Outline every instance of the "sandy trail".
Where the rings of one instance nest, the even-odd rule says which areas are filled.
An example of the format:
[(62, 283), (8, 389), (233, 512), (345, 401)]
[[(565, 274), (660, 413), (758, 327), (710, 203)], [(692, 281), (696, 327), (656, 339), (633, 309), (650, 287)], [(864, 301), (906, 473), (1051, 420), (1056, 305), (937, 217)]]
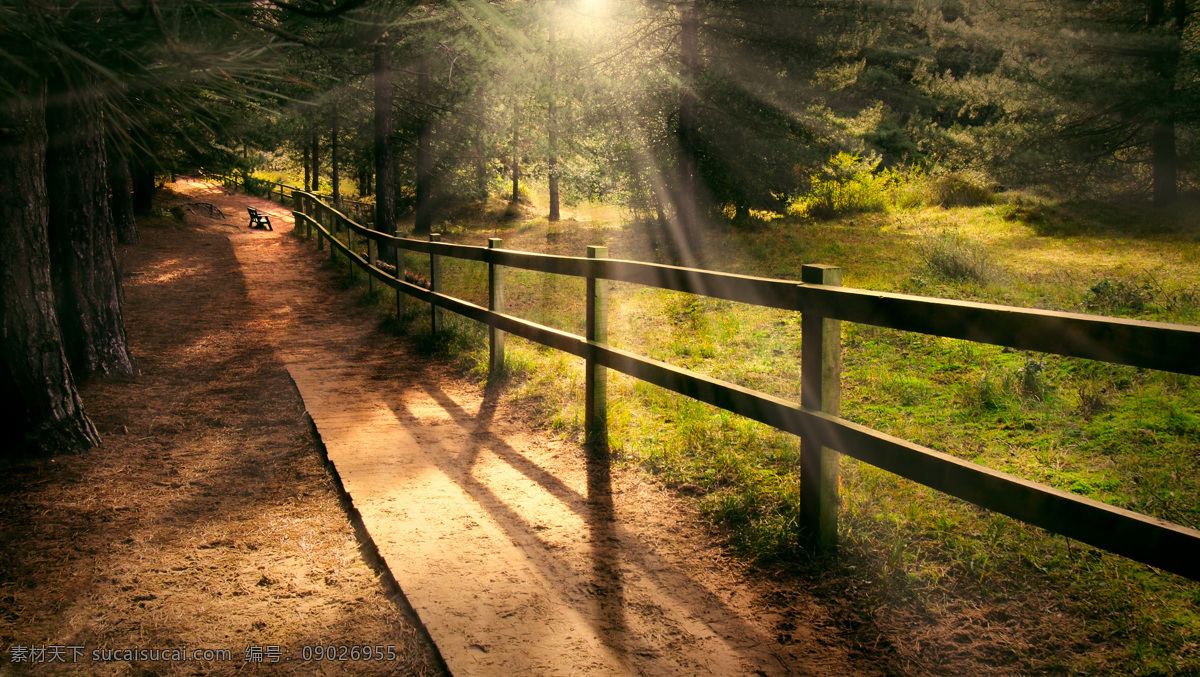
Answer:
[(293, 224), (288, 209), (261, 199), (229, 194), (209, 184), (182, 180), (174, 188), (196, 200), (213, 203), (240, 223), (248, 205), (270, 214), (275, 232), (243, 230), (229, 236), (245, 275), (251, 299), (269, 319), (266, 334), (297, 385), (330, 457), (377, 547), (455, 675), (519, 675), (630, 674), (653, 675), (843, 675), (872, 673), (824, 635), (825, 613), (809, 600), (764, 603), (771, 590), (743, 580), (736, 566), (726, 563), (714, 538), (693, 526), (689, 509), (636, 476), (589, 460), (579, 448), (532, 431), (524, 416), (495, 389), (481, 390), (378, 328), (378, 318), (354, 303), (350, 292), (340, 290), (314, 247), (291, 236)]

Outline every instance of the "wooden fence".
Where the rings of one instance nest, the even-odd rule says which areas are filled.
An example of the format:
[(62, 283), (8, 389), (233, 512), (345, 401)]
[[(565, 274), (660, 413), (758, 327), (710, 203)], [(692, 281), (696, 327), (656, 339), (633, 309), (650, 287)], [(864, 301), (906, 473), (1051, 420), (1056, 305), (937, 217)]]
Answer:
[[(263, 185), (268, 186), (265, 197), (277, 201), (282, 204), (287, 205), (294, 201), (294, 193), (303, 190), (286, 184), (280, 181), (272, 182), (263, 181)], [(367, 222), (374, 222), (374, 204), (341, 197), (340, 201), (344, 208), (351, 210), (358, 218)], [(209, 174), (210, 177), (220, 181), (225, 187), (246, 189), (244, 177), (224, 174)], [(332, 194), (324, 193), (307, 193), (318, 198), (332, 198)]]
[[(344, 257), (351, 268), (364, 270), (371, 284), (380, 283), (396, 290), (397, 314), (403, 315), (406, 295), (430, 304), (435, 333), (444, 308), (489, 326), (490, 368), (502, 366), (506, 332), (581, 357), (586, 361), (585, 430), (590, 444), (606, 440), (606, 369), (611, 369), (794, 434), (801, 438), (801, 527), (813, 544), (823, 549), (836, 546), (839, 454), (844, 454), (990, 510), (1194, 580), (1200, 580), (1200, 531), (1080, 496), (984, 467), (840, 418), (840, 322), (847, 321), (931, 335), (1200, 376), (1200, 327), (930, 298), (840, 287), (840, 268), (805, 264), (800, 283), (632, 261), (607, 259), (604, 247), (589, 247), (587, 257), (555, 256), (503, 249), (500, 239), (491, 239), (487, 247), (461, 245), (389, 236), (364, 227), (304, 191), (293, 189), (296, 229), (304, 236), (329, 245), (331, 258)], [(801, 400), (799, 404), (640, 356), (607, 345), (607, 283), (609, 279), (801, 313)], [(504, 314), (504, 267), (587, 278), (586, 335), (580, 336)], [(487, 308), (441, 293), (440, 259), (445, 256), (488, 264), (489, 300)], [(404, 281), (406, 251), (430, 256), (430, 289)], [(381, 251), (395, 251), (394, 276), (378, 265)], [(356, 251), (356, 238), (366, 239), (366, 257)]]
[[(349, 209), (361, 220), (372, 224), (374, 220), (374, 204), (345, 198), (339, 198), (344, 209)], [(294, 192), (303, 190), (280, 182), (274, 182), (269, 192), (269, 199), (276, 200), (285, 205), (294, 202)], [(308, 193), (318, 198), (332, 198), (331, 194)], [(276, 198), (276, 191), (279, 196)]]

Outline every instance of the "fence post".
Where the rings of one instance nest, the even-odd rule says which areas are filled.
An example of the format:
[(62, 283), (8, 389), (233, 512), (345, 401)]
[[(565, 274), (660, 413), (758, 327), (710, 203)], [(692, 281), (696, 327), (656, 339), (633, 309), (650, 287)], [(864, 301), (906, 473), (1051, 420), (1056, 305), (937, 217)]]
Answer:
[(304, 198), (304, 206), (306, 215), (313, 220), (309, 227), (316, 232), (319, 251), (324, 247), (324, 237), (321, 232), (317, 227), (319, 223), (316, 218), (315, 206), (314, 201), (307, 193)]
[[(493, 323), (489, 328), (489, 378), (495, 378), (503, 372), (504, 366), (505, 338), (507, 332), (497, 329)], [(489, 298), (489, 310), (502, 313), (505, 311), (504, 282), (501, 267), (495, 263), (489, 262), (488, 266)], [(488, 248), (493, 250), (502, 248), (503, 242), (502, 238), (488, 238)]]
[(319, 222), (316, 222), (313, 213), (313, 208), (311, 199), (306, 195), (303, 202), (305, 214), (309, 217), (308, 226), (311, 232), (315, 234), (319, 252), (324, 248), (324, 237), (321, 230), (318, 228)]
[[(607, 451), (607, 370), (592, 357), (587, 357), (585, 367), (585, 439), (588, 446), (595, 452)], [(608, 282), (590, 275), (586, 279), (586, 340), (598, 343), (607, 343)], [(594, 259), (607, 258), (608, 251), (606, 246), (587, 246), (587, 257)]]
[[(301, 195), (293, 191), (293, 211), (303, 215), (304, 212), (303, 199)], [(311, 238), (311, 229), (309, 223), (304, 219), (297, 219), (297, 223), (302, 229), (301, 231), (304, 235), (305, 239)]]
[[(378, 247), (375, 240), (371, 237), (367, 237), (366, 242), (368, 263), (371, 268), (374, 268), (376, 264)], [(374, 276), (370, 270), (367, 271), (368, 291), (368, 297), (374, 300)]]
[[(355, 253), (356, 239), (353, 231), (347, 223), (341, 223), (345, 228), (347, 237), (347, 245), (348, 249), (351, 254)], [(354, 260), (352, 256), (347, 256), (348, 274), (352, 282), (356, 279), (356, 268)], [(339, 223), (343, 222), (341, 218), (335, 215), (334, 218)]]
[[(801, 526), (810, 542), (819, 550), (832, 551), (837, 547), (838, 492), (840, 455), (832, 449), (822, 446), (811, 437), (801, 435)], [(841, 322), (805, 311), (801, 321), (801, 406), (834, 415), (840, 414), (841, 345), (840, 340)], [(841, 285), (841, 267), (826, 265), (803, 265), (800, 277), (804, 283), (837, 286)]]
[[(431, 253), (430, 256), (430, 283), (431, 291), (437, 293), (441, 293), (441, 256)], [(436, 336), (440, 332), (442, 321), (442, 317), (441, 308), (435, 303), (431, 302), (431, 333)], [(441, 234), (432, 232), (429, 236), (429, 242), (441, 242)]]
[(326, 227), (330, 234), (330, 260), (331, 264), (336, 264), (336, 255), (337, 249), (333, 242), (338, 240), (337, 226), (337, 222), (325, 209), (321, 208), (320, 213), (323, 218), (321, 220)]

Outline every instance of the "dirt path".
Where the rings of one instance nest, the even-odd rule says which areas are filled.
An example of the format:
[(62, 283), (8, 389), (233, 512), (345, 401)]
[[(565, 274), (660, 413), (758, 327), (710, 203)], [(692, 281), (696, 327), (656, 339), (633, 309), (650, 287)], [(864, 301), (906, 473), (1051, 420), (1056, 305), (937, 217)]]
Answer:
[(689, 509), (631, 474), (587, 464), (582, 450), (531, 431), (523, 414), (492, 390), (484, 391), (377, 329), (378, 319), (339, 289), (315, 248), (290, 236), (292, 222), (283, 207), (189, 182), (176, 188), (237, 215), (250, 203), (271, 213), (275, 233), (244, 230), (230, 236), (264, 332), (293, 376), (341, 478), (375, 543), (455, 674), (840, 675), (873, 673), (825, 635), (828, 618), (814, 602), (746, 579), (723, 555), (712, 537), (696, 528)]
[[(88, 384), (81, 393), (104, 443), (85, 455), (0, 467), (0, 675), (45, 674), (117, 675), (276, 674), (443, 674), (434, 651), (402, 597), (368, 565), (330, 473), (324, 466), (303, 405), (269, 338), (275, 320), (249, 301), (245, 279), (228, 236), (242, 231), (243, 217), (186, 225), (170, 219), (152, 219), (142, 224), (142, 244), (124, 249), (126, 314), (131, 346), (143, 373), (135, 379)], [(302, 659), (303, 646), (382, 646), (385, 660), (342, 663)], [(229, 652), (195, 660), (127, 660), (122, 651), (180, 649)], [(66, 649), (64, 663), (12, 662), (16, 647), (54, 651), (54, 647), (82, 647), (81, 657)], [(265, 650), (261, 664), (247, 648)], [(271, 647), (279, 647), (279, 663), (272, 663)]]

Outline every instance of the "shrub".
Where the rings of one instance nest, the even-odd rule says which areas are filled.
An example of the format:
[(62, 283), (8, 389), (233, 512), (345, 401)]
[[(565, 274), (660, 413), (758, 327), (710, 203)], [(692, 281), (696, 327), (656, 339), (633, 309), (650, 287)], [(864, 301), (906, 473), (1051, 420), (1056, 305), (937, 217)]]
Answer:
[(925, 181), (925, 202), (932, 206), (939, 206), (944, 208), (977, 206), (994, 203), (995, 199), (994, 194), (983, 177), (972, 173), (956, 171), (929, 175)]
[(273, 187), (271, 181), (254, 175), (242, 176), (243, 188), (247, 194), (257, 196), (270, 196), (270, 192)]
[(930, 272), (936, 276), (947, 280), (959, 282), (988, 282), (998, 277), (998, 270), (987, 250), (980, 244), (953, 233), (943, 233), (924, 242), (918, 249), (920, 255)]
[(1125, 311), (1142, 312), (1148, 304), (1154, 300), (1156, 288), (1148, 281), (1141, 284), (1104, 278), (1091, 287), (1084, 301), (1084, 305), (1089, 309), (1104, 311)]
[(820, 173), (811, 175), (809, 193), (796, 199), (789, 205), (788, 214), (802, 217), (829, 218), (842, 214), (885, 211), (892, 201), (892, 188), (896, 178), (895, 173), (889, 170), (877, 171), (881, 160), (876, 158), (863, 158), (858, 155), (840, 152), (830, 160)]

